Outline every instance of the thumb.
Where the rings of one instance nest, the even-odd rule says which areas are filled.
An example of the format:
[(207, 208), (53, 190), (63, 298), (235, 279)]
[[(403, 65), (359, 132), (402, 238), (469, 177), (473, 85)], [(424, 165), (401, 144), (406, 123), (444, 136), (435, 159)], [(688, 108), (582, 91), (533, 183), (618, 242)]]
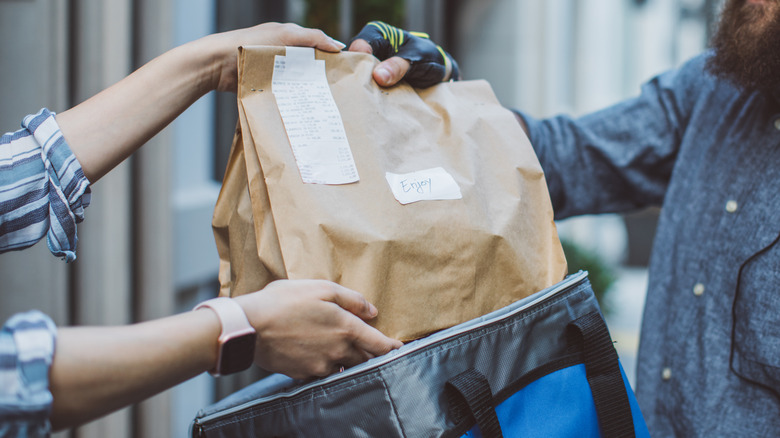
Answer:
[(387, 87), (394, 85), (400, 81), (407, 73), (410, 67), (410, 62), (407, 60), (397, 56), (394, 56), (382, 62), (374, 69), (373, 74), (374, 79), (380, 86)]

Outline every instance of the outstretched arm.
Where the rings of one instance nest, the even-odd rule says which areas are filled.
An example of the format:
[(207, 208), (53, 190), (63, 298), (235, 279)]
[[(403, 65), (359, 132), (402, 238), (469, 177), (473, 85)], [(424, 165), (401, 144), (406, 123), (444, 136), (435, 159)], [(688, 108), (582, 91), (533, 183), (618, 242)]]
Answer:
[[(53, 398), (51, 421), (55, 429), (76, 426), (146, 398), (213, 368), (217, 360), (218, 338), (221, 331), (220, 321), (211, 309), (198, 310), (129, 326), (63, 328), (59, 330), (53, 362), (50, 371), (50, 385)], [(388, 352), (403, 345), (399, 341), (388, 338), (364, 322), (376, 316), (377, 310), (358, 293), (330, 282), (317, 280), (282, 280), (270, 284), (262, 291), (235, 298), (258, 333), (254, 363), (270, 371), (283, 373), (298, 378), (328, 375), (343, 366), (348, 367)]]
[(237, 47), (244, 45), (275, 45), (308, 46), (334, 52), (344, 47), (318, 30), (308, 29), (292, 24), (266, 23), (250, 28), (210, 35), (175, 48), (154, 59), (124, 79), (82, 103), (57, 115), (56, 119), (65, 138), (81, 165), (87, 178), (94, 183), (159, 132), (194, 102), (211, 90), (235, 92), (237, 85)]

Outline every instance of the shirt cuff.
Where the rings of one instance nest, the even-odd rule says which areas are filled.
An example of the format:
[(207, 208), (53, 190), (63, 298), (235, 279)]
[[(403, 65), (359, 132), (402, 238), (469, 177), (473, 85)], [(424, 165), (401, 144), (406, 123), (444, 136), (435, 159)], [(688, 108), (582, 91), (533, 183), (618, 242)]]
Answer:
[(47, 232), (47, 243), (52, 253), (69, 261), (74, 261), (77, 242), (76, 224), (84, 220), (84, 209), (89, 205), (91, 198), (90, 183), (84, 174), (81, 166), (65, 140), (56, 121), (54, 113), (44, 108), (38, 114), (27, 116), (23, 121), (22, 126), (30, 131), (41, 146), (41, 155), (49, 185), (49, 210), (50, 226)]
[(54, 352), (56, 337), (56, 326), (48, 316), (38, 311), (31, 311), (14, 315), (5, 325), (0, 332), (0, 424), (22, 434), (17, 436), (48, 436), (50, 429), (49, 417), (53, 400), (49, 387), (49, 372)]

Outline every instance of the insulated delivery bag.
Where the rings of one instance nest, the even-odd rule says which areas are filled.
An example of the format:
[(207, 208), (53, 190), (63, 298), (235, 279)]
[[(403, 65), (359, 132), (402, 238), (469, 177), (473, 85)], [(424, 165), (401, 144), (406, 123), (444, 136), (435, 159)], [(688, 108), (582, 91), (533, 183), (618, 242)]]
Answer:
[(323, 379), (309, 382), (296, 381), (281, 375), (274, 375), (247, 387), (200, 411), (191, 427), (193, 438), (281, 437), (343, 438), (348, 437), (382, 438), (405, 437), (521, 437), (525, 438), (572, 437), (649, 437), (643, 418), (621, 367), (586, 274), (580, 272), (551, 287), (494, 312), (410, 343), (395, 351)]

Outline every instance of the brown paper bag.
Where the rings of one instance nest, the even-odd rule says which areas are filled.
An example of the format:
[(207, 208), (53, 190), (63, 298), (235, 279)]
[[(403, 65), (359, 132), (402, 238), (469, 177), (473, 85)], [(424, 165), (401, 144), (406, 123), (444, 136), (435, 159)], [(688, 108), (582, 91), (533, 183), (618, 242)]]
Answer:
[[(343, 121), (360, 180), (348, 185), (303, 184), (272, 90), (274, 55), (285, 55), (284, 47), (250, 47), (239, 50), (239, 125), (213, 222), (220, 258), (221, 295), (234, 296), (259, 290), (274, 279), (328, 279), (360, 292), (379, 309), (379, 316), (371, 323), (388, 336), (408, 341), (493, 311), (563, 279), (567, 267), (553, 220), (553, 213), (542, 169), (528, 140), (512, 113), (502, 107), (485, 81), (448, 82), (420, 91), (403, 84), (385, 90), (377, 86), (370, 75), (377, 59), (365, 54), (316, 52), (316, 57), (325, 61), (328, 82)], [(457, 181), (463, 199), (424, 201), (403, 205), (394, 198), (384, 173), (402, 174), (441, 166)]]

